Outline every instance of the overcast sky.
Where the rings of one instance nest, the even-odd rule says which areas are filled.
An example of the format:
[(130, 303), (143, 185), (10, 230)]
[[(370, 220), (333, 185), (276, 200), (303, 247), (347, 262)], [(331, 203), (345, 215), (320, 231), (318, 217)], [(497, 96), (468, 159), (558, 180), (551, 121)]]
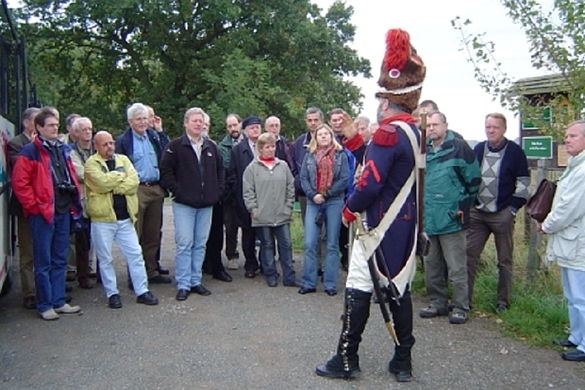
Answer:
[[(476, 33), (486, 32), (486, 39), (496, 43), (496, 58), (502, 65), (503, 70), (514, 79), (535, 76), (543, 74), (531, 67), (527, 41), (522, 30), (511, 22), (499, 0), (445, 0), (441, 1), (421, 0), (400, 1), (388, 0), (346, 0), (346, 4), (354, 6), (354, 14), (351, 22), (357, 27), (355, 39), (352, 45), (362, 57), (368, 58), (372, 64), (372, 79), (354, 79), (365, 96), (363, 114), (374, 120), (376, 113), (377, 102), (374, 95), (377, 90), (377, 80), (385, 48), (385, 32), (391, 28), (401, 28), (409, 32), (411, 41), (426, 65), (427, 72), (421, 99), (433, 99), (446, 115), (451, 128), (461, 133), (469, 140), (484, 140), (484, 118), (487, 113), (498, 111), (504, 113), (509, 121), (507, 138), (516, 139), (519, 135), (519, 122), (513, 113), (505, 111), (484, 92), (474, 78), (472, 65), (468, 61), (462, 45), (459, 32), (451, 26), (451, 20), (458, 16), (472, 21), (469, 31)], [(334, 0), (311, 0), (326, 11)]]

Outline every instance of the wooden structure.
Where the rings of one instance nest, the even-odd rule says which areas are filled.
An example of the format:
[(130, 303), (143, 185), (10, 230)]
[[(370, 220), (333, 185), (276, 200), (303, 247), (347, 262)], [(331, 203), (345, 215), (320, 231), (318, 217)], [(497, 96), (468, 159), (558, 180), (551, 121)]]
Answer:
[[(513, 92), (527, 99), (531, 106), (542, 108), (542, 119), (552, 122), (555, 121), (555, 114), (549, 104), (554, 99), (560, 97), (568, 103), (566, 98), (568, 87), (567, 82), (564, 76), (560, 74), (540, 76), (521, 79), (515, 82), (512, 88)], [(547, 169), (565, 169), (567, 158), (563, 145), (553, 140), (552, 151), (552, 159), (544, 161)], [(529, 118), (525, 118), (520, 112), (520, 144), (523, 145), (523, 139), (527, 137), (533, 137), (543, 135), (536, 124), (532, 123)], [(532, 170), (537, 168), (537, 159), (529, 159), (529, 166)]]

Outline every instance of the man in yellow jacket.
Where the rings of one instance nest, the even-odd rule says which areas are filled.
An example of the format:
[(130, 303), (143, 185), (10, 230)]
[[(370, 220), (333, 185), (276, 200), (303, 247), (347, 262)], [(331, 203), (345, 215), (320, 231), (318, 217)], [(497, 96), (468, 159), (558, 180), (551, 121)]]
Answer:
[(127, 156), (114, 154), (115, 146), (112, 136), (107, 132), (101, 131), (96, 134), (94, 141), (97, 153), (88, 159), (85, 165), (86, 202), (87, 212), (91, 219), (91, 235), (100, 264), (100, 272), (103, 286), (109, 301), (109, 307), (115, 309), (122, 308), (121, 298), (117, 289), (115, 270), (113, 266), (112, 245), (115, 240), (127, 263), (137, 297), (137, 302), (149, 305), (155, 305), (159, 302), (148, 289), (148, 285), (144, 261), (134, 225), (138, 211), (138, 203), (137, 192), (139, 182), (137, 173)]

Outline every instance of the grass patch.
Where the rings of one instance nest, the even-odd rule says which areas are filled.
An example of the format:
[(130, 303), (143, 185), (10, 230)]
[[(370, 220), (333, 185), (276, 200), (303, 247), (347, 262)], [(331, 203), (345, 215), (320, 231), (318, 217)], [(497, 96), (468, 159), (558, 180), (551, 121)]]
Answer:
[(290, 227), (292, 244), (293, 248), (293, 253), (302, 255), (303, 251), (304, 239), (304, 226), (303, 228), (301, 213), (299, 212), (293, 212), (293, 221)]
[(525, 282), (525, 275), (515, 271), (510, 308), (499, 316), (495, 316), (495, 311), (498, 275), (497, 266), (488, 266), (479, 272), (475, 283), (473, 315), (485, 316), (502, 319), (500, 325), (503, 334), (512, 337), (522, 339), (533, 345), (542, 346), (550, 346), (552, 340), (567, 338), (568, 315), (566, 302), (560, 288), (560, 277), (556, 271), (548, 274), (542, 272), (538, 273), (533, 283), (528, 286)]
[[(486, 317), (498, 319), (502, 333), (507, 336), (527, 341), (530, 345), (545, 346), (550, 346), (552, 340), (567, 338), (568, 324), (567, 304), (563, 295), (559, 268), (555, 265), (551, 265), (549, 270), (541, 265), (532, 283), (526, 283), (528, 250), (529, 245), (524, 240), (524, 212), (517, 215), (514, 240), (514, 269), (510, 308), (499, 316), (495, 314), (498, 276), (497, 259), (493, 236), (488, 242), (481, 256), (480, 263), (475, 283), (472, 316)], [(413, 291), (425, 296), (424, 274), (421, 269), (419, 261), (419, 270), (413, 284)], [(544, 253), (546, 244), (539, 250)]]

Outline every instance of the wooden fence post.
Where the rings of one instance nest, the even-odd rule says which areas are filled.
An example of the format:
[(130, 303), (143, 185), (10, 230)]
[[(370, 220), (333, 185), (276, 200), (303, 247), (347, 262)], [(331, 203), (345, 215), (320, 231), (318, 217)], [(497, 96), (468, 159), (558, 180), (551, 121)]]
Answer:
[[(540, 264), (540, 256), (539, 249), (542, 244), (542, 234), (539, 234), (536, 229), (536, 222), (530, 218), (526, 212), (525, 217), (530, 219), (530, 238), (527, 262), (527, 269), (526, 280), (527, 284), (531, 284), (533, 281)], [(546, 177), (545, 169), (546, 159), (539, 159), (537, 162), (537, 175), (536, 186)]]

